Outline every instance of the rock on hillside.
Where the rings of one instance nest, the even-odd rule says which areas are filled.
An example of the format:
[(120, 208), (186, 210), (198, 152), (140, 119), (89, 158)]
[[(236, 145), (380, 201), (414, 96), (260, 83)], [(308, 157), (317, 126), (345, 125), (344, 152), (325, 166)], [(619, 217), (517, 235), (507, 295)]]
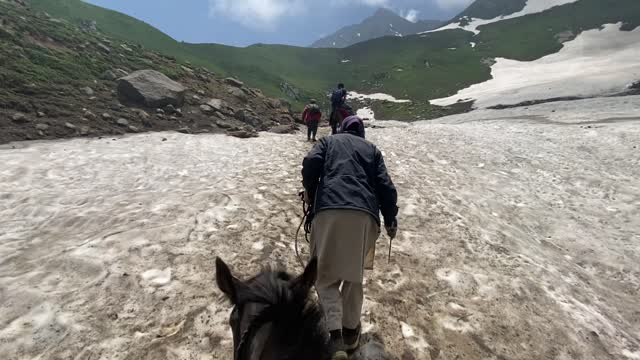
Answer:
[(241, 79), (226, 79), (205, 68), (162, 55), (138, 45), (110, 38), (98, 31), (87, 31), (80, 25), (57, 19), (14, 2), (0, 1), (0, 76), (0, 143), (25, 140), (34, 140), (89, 136), (107, 136), (146, 131), (164, 131), (173, 130), (191, 134), (206, 133), (225, 133), (242, 136), (272, 129), (294, 128), (294, 118), (285, 102), (264, 96), (261, 91), (243, 84)]
[(121, 99), (127, 101), (146, 106), (160, 108), (170, 105), (179, 107), (183, 105), (184, 101), (184, 97), (186, 89), (180, 84), (172, 80), (160, 72), (153, 70), (140, 70), (118, 80), (118, 93)]

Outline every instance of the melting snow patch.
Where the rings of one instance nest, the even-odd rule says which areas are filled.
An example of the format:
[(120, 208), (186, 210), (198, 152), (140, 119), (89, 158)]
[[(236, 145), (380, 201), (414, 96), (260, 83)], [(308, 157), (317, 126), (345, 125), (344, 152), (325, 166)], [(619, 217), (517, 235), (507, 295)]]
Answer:
[(166, 285), (171, 282), (171, 268), (167, 268), (164, 270), (153, 269), (147, 271), (142, 274), (142, 279), (146, 282), (153, 287), (161, 287)]
[(633, 352), (629, 352), (631, 351), (625, 349), (625, 350), (622, 351), (622, 355), (628, 358), (628, 359), (639, 360), (640, 360), (640, 351)]
[(412, 327), (408, 324), (404, 322), (400, 322), (401, 326), (401, 329), (403, 337), (408, 344), (414, 348), (420, 350), (424, 350), (429, 348), (431, 346), (427, 342), (422, 336), (418, 336)]
[(473, 48), (475, 48), (477, 44), (474, 42), (470, 42), (470, 46)]
[(372, 109), (368, 107), (363, 107), (365, 108), (358, 109), (356, 113), (358, 117), (359, 117), (364, 120), (375, 120), (375, 114)]
[(345, 59), (340, 62), (344, 63), (348, 63), (352, 61), (349, 59)]
[(367, 95), (365, 94), (361, 94), (352, 91), (348, 93), (348, 99), (366, 100), (364, 99), (375, 100), (386, 101), (398, 103), (407, 103), (412, 102), (409, 100), (400, 100), (390, 95), (382, 93), (376, 93)]
[(563, 48), (559, 52), (531, 62), (525, 62), (501, 58), (496, 59), (496, 64), (492, 66), (492, 79), (483, 83), (473, 85), (460, 91), (454, 96), (429, 101), (434, 105), (445, 106), (475, 98), (477, 107), (488, 107), (500, 104), (515, 104), (529, 100), (538, 100), (559, 97), (574, 96), (589, 97), (623, 91), (633, 74), (640, 74), (640, 64), (637, 60), (640, 56), (640, 28), (630, 31), (620, 31), (621, 23), (605, 25), (602, 30), (597, 29), (583, 32), (573, 40), (565, 43)]
[(423, 34), (431, 32), (455, 29), (461, 29), (473, 32), (476, 36), (480, 31), (476, 29), (480, 26), (523, 16), (542, 12), (554, 7), (569, 4), (579, 0), (528, 0), (524, 8), (520, 11), (509, 15), (505, 15), (490, 19), (463, 18), (460, 20), (464, 20), (469, 23), (463, 27), (460, 23), (452, 23), (437, 29), (424, 32), (419, 34)]

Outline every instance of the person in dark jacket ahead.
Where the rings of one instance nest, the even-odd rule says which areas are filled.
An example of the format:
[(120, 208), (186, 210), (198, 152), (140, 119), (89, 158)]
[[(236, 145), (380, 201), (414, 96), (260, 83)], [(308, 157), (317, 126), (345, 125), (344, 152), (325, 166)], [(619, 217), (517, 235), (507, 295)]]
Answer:
[(363, 300), (363, 277), (366, 256), (372, 252), (380, 232), (380, 211), (388, 234), (392, 238), (397, 234), (397, 192), (385, 166), (382, 154), (376, 146), (364, 139), (365, 132), (362, 120), (355, 115), (344, 120), (338, 134), (320, 140), (304, 159), (302, 173), (307, 201), (313, 205), (313, 218), (311, 234), (312, 255), (318, 258), (318, 275), (316, 286), (323, 311), (330, 331), (333, 359), (347, 359), (347, 352), (356, 349), (359, 345), (361, 327), (360, 322)]

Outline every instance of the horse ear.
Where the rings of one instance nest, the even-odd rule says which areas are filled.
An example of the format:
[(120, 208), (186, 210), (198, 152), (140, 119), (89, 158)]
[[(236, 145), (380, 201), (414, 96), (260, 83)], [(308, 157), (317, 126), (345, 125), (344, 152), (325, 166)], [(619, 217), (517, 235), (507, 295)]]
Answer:
[(237, 304), (237, 292), (236, 285), (238, 281), (232, 274), (231, 271), (227, 265), (221, 258), (217, 257), (216, 260), (216, 280), (218, 288), (226, 295), (233, 304)]
[(311, 287), (315, 284), (317, 277), (317, 258), (313, 257), (305, 268), (304, 272), (297, 278), (293, 282), (294, 286), (301, 288), (306, 292), (311, 289)]

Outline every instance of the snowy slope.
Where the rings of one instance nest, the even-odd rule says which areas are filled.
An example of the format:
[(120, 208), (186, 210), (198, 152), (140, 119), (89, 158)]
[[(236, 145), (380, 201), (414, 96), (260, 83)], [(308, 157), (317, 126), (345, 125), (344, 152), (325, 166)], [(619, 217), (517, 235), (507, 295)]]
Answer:
[[(381, 340), (389, 353), (408, 359), (540, 359), (637, 360), (640, 356), (640, 327), (637, 317), (640, 282), (640, 164), (638, 154), (640, 96), (542, 105), (504, 111), (480, 111), (400, 128), (368, 129), (368, 137), (384, 152), (387, 165), (400, 194), (400, 230), (391, 263), (386, 263), (387, 239), (379, 239), (375, 271), (367, 273), (363, 321), (364, 341)], [(228, 324), (230, 305), (214, 284), (214, 257), (221, 256), (245, 279), (270, 262), (298, 271), (292, 243), (300, 218), (300, 164), (309, 147), (302, 135), (261, 134), (261, 138), (242, 140), (220, 135), (189, 135), (173, 133), (148, 133), (128, 137), (21, 143), (0, 147), (0, 353), (3, 360), (42, 359), (232, 359), (232, 337)]]
[(459, 21), (451, 23), (437, 29), (421, 33), (422, 34), (435, 31), (439, 31), (451, 29), (461, 29), (469, 31), (479, 35), (480, 31), (476, 28), (480, 26), (505, 20), (542, 12), (550, 9), (554, 7), (563, 5), (575, 2), (580, 0), (527, 0), (526, 4), (522, 10), (511, 14), (499, 16), (492, 19), (483, 19), (466, 17), (459, 19)]
[(623, 91), (626, 86), (640, 77), (640, 28), (630, 31), (619, 31), (621, 24), (607, 24), (601, 30), (597, 29), (584, 32), (570, 42), (566, 42), (559, 52), (531, 62), (524, 62), (501, 58), (492, 67), (492, 79), (486, 82), (474, 85), (460, 91), (455, 95), (447, 98), (431, 100), (434, 105), (446, 106), (461, 101), (475, 100), (475, 107), (486, 107), (502, 104), (516, 104), (524, 101), (573, 96), (582, 97), (604, 95)]

